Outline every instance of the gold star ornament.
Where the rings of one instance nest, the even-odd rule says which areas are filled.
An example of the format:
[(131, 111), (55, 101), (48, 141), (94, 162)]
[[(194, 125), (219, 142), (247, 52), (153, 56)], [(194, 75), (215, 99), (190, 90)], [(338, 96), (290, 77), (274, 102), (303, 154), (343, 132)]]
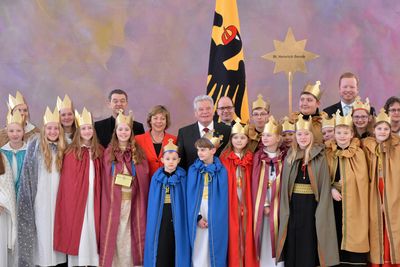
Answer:
[(293, 74), (298, 71), (305, 73), (308, 71), (304, 62), (312, 60), (319, 57), (319, 55), (313, 53), (305, 50), (307, 40), (296, 41), (291, 28), (289, 28), (284, 41), (282, 42), (274, 39), (274, 43), (275, 51), (269, 53), (263, 56), (264, 59), (269, 60), (275, 62), (274, 74), (283, 71), (287, 74)]

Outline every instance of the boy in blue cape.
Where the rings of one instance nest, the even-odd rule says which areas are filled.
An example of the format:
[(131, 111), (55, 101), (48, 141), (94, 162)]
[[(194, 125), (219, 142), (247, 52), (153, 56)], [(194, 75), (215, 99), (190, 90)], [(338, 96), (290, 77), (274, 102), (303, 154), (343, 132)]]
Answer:
[(196, 141), (195, 145), (197, 149), (198, 158), (190, 167), (188, 171), (187, 188), (187, 203), (190, 243), (192, 251), (192, 263), (194, 267), (223, 267), (227, 266), (228, 228), (228, 176), (226, 170), (218, 158), (214, 156), (219, 143), (222, 138), (207, 136)]
[(154, 174), (151, 181), (148, 201), (146, 233), (144, 255), (144, 267), (151, 267), (159, 266), (168, 267), (189, 267), (191, 257), (187, 221), (185, 192), (186, 180), (186, 171), (177, 166), (180, 160), (178, 153), (178, 147), (173, 144), (173, 140), (169, 138), (169, 142), (164, 148), (162, 159), (164, 166), (158, 169)]

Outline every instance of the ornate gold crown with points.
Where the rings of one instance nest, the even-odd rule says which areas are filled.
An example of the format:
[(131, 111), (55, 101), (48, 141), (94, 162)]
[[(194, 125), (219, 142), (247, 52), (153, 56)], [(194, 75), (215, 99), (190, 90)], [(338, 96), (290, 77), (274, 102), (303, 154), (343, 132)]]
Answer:
[(116, 125), (123, 123), (127, 124), (128, 126), (132, 128), (133, 122), (133, 117), (131, 112), (130, 111), (129, 115), (125, 115), (124, 116), (123, 111), (120, 111), (116, 119)]
[(92, 119), (91, 113), (84, 107), (82, 112), (80, 115), (79, 113), (76, 109), (75, 112), (75, 120), (78, 127), (80, 127), (83, 125), (89, 124), (91, 125), (93, 124)]
[(296, 131), (301, 130), (311, 130), (312, 121), (312, 117), (310, 116), (308, 120), (304, 120), (302, 114), (299, 114), (298, 117), (298, 119), (296, 123)]
[(289, 119), (286, 115), (283, 119), (282, 126), (282, 132), (295, 132), (295, 124), (290, 123)]
[(269, 110), (269, 106), (270, 106), (269, 102), (267, 102), (263, 100), (263, 97), (260, 93), (257, 97), (257, 100), (252, 103), (252, 110), (259, 108), (263, 108), (264, 109)]
[(64, 97), (64, 98), (62, 101), (60, 97), (57, 97), (57, 106), (59, 112), (62, 109), (68, 108), (72, 110), (72, 104), (71, 100), (67, 94)]
[(336, 126), (343, 125), (349, 126), (352, 127), (353, 125), (353, 123), (351, 113), (347, 114), (347, 116), (341, 116), (340, 114), (340, 110), (337, 110), (336, 115)]
[(368, 96), (367, 98), (366, 98), (364, 103), (362, 102), (360, 97), (358, 96), (357, 96), (353, 105), (353, 111), (360, 109), (366, 110), (369, 114), (371, 109)]
[(57, 107), (54, 108), (54, 112), (51, 112), (50, 108), (47, 106), (43, 119), (44, 123), (44, 125), (49, 124), (47, 123), (54, 122), (58, 123), (60, 122), (59, 117), (59, 113)]
[(386, 123), (391, 124), (391, 120), (389, 116), (385, 113), (385, 109), (383, 108), (382, 107), (379, 113), (376, 117), (375, 119), (375, 123), (384, 122), (388, 122)]
[(168, 144), (163, 147), (163, 153), (168, 152), (178, 152), (178, 146), (173, 143), (175, 141), (171, 138), (169, 139), (168, 140)]
[(265, 125), (263, 131), (263, 133), (275, 134), (279, 134), (280, 130), (279, 124), (278, 124), (273, 116), (270, 116), (268, 121)]
[(333, 115), (330, 119), (329, 117), (326, 113), (323, 115), (321, 115), (322, 121), (322, 128), (330, 127), (334, 128), (335, 126), (335, 116), (337, 115), (333, 114)]
[(231, 134), (237, 134), (239, 133), (247, 135), (248, 133), (248, 129), (247, 125), (243, 126), (242, 127), (241, 120), (238, 118), (236, 118), (235, 121), (236, 122), (232, 127)]
[(13, 113), (9, 108), (7, 115), (7, 125), (14, 123), (20, 124), (22, 127), (24, 123), (23, 120), (23, 119), (19, 111), (17, 110), (16, 109)]
[(316, 80), (315, 85), (307, 84), (303, 91), (303, 93), (305, 92), (313, 95), (316, 99), (320, 100), (322, 94), (320, 88), (321, 82)]
[(13, 110), (16, 106), (21, 104), (25, 104), (24, 98), (22, 94), (18, 91), (17, 92), (15, 97), (9, 94), (8, 105), (11, 110)]
[(218, 148), (223, 138), (223, 135), (219, 135), (218, 137), (214, 136), (213, 137), (214, 130), (213, 130), (211, 131), (210, 131), (203, 135), (203, 137), (208, 139), (212, 144), (215, 148)]

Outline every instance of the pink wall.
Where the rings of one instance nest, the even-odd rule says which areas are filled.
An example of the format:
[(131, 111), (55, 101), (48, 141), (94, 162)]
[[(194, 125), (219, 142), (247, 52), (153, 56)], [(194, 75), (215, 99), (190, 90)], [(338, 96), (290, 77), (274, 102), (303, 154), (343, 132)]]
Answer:
[[(61, 0), (15, 1), (7, 0), (0, 3), (0, 99), (5, 104), (9, 93), (14, 93), (17, 88), (24, 94), (30, 106), (32, 121), (39, 125), (46, 105), (54, 106), (56, 97), (68, 93), (79, 110), (85, 105), (98, 119), (109, 115), (105, 102), (107, 93), (112, 88), (124, 88), (129, 94), (130, 107), (139, 121), (144, 121), (148, 110), (155, 104), (165, 104), (172, 112), (172, 123), (171, 132), (176, 133), (179, 127), (193, 121), (192, 101), (195, 96), (205, 92), (211, 28), (215, 1), (185, 0), (172, 0), (132, 1), (124, 0), (102, 1), (95, 0), (75, 1)], [(400, 29), (400, 4), (396, 1), (350, 1), (286, 0), (276, 1), (254, 0), (238, 0), (245, 59), (249, 97), (252, 101), (259, 92), (272, 99), (272, 113), (279, 117), (287, 113), (287, 80), (283, 73), (272, 75), (274, 64), (261, 58), (265, 54), (274, 50), (273, 39), (283, 40), (288, 27), (292, 27), (297, 40), (308, 39), (306, 50), (319, 54), (320, 58), (307, 63), (308, 74), (296, 73), (294, 79), (294, 110), (296, 110), (298, 93), (307, 81), (321, 80), (325, 92), (322, 101), (324, 106), (338, 101), (337, 80), (342, 72), (353, 71), (360, 76), (362, 97), (369, 96), (375, 107), (380, 108), (390, 95), (399, 95)], [(1, 105), (0, 110), (0, 122), (3, 126), (5, 122), (6, 105)]]

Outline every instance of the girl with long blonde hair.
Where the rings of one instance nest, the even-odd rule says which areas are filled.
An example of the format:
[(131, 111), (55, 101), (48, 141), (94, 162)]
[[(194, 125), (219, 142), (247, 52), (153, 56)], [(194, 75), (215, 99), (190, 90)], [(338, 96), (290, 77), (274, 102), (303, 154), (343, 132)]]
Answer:
[(19, 266), (52, 266), (65, 263), (67, 258), (64, 253), (57, 252), (53, 249), (54, 221), (54, 216), (61, 169), (65, 147), (64, 134), (60, 124), (58, 111), (56, 108), (53, 112), (47, 107), (44, 117), (44, 125), (39, 137), (32, 140), (28, 146), (21, 176), (21, 184), (17, 206), (18, 222), (18, 230)]
[(303, 266), (332, 266), (339, 263), (338, 249), (332, 199), (330, 189), (330, 180), (328, 168), (323, 145), (318, 145), (313, 143), (313, 135), (311, 131), (311, 119), (306, 121), (301, 114), (296, 124), (296, 139), (285, 160), (283, 169), (282, 178), (280, 209), (280, 223), (277, 244), (277, 252), (276, 257), (278, 261), (284, 261), (286, 267)]

